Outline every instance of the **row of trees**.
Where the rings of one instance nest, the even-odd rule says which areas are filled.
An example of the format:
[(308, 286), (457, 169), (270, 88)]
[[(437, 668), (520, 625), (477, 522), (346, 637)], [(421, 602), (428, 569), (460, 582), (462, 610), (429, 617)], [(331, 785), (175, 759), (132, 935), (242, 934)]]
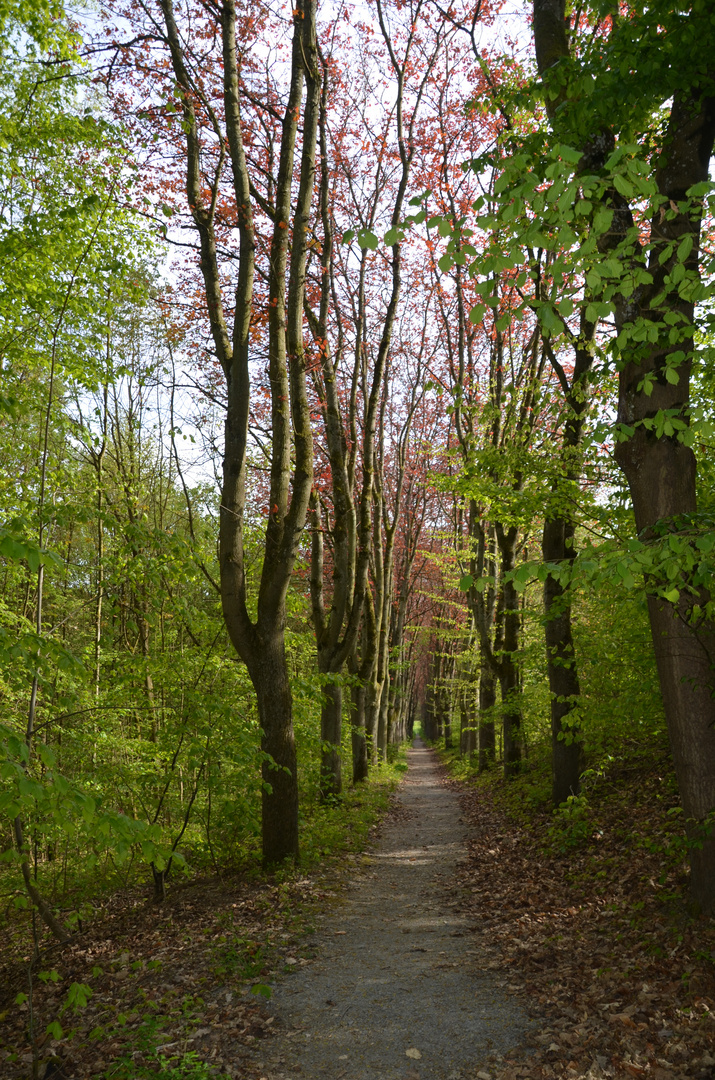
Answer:
[[(660, 683), (690, 838), (694, 895), (705, 908), (713, 906), (715, 774), (712, 715), (709, 475), (694, 468), (709, 436), (707, 179), (715, 127), (708, 38), (713, 18), (702, 4), (685, 13), (590, 8), (570, 17), (556, 0), (534, 2), (535, 72), (477, 41), (499, 23), (497, 7), (375, 3), (326, 15), (308, 0), (287, 15), (255, 4), (108, 3), (96, 33), (38, 7), (28, 22), (11, 12), (3, 68), (9, 164), (3, 176), (2, 433), (13, 468), (3, 491), (3, 632), (8, 852), (33, 902), (56, 933), (64, 933), (37, 883), (56, 876), (59, 836), (79, 829), (82, 850), (111, 850), (114, 860), (140, 849), (152, 867), (157, 897), (182, 851), (219, 862), (252, 834), (260, 792), (263, 861), (298, 857), (299, 789), (328, 801), (340, 796), (347, 736), (357, 783), (421, 717), (430, 736), (460, 724), (460, 747), (485, 769), (499, 757), (511, 777), (549, 721), (555, 805), (578, 793), (585, 752), (605, 738), (608, 695), (622, 695), (652, 727), (659, 714), (635, 596), (647, 596)], [(604, 672), (593, 646), (633, 658), (634, 672)], [(168, 282), (155, 269), (166, 249), (174, 253)], [(636, 517), (627, 505), (614, 454), (627, 476)], [(603, 628), (617, 610), (628, 629)], [(694, 378), (701, 410), (689, 405)]]

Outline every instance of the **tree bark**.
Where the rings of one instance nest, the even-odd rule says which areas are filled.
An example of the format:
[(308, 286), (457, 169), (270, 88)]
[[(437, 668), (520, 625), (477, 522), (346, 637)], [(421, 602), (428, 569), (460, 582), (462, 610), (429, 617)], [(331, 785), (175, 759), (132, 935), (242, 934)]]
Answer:
[[(558, 577), (550, 574), (544, 584), (545, 638), (551, 705), (552, 763), (552, 800), (555, 807), (560, 806), (568, 797), (579, 793), (583, 759), (578, 713), (580, 686), (572, 630), (571, 586), (564, 587)], [(549, 359), (562, 387), (568, 412), (562, 439), (562, 475), (556, 479), (552, 491), (556, 506), (547, 510), (542, 539), (542, 555), (545, 562), (572, 567), (576, 558), (574, 516), (569, 508), (575, 500), (576, 492), (571, 490), (578, 482), (581, 472), (581, 445), (583, 426), (589, 403), (589, 377), (593, 363), (592, 345), (596, 327), (583, 312), (581, 316), (579, 336), (575, 345), (574, 367), (570, 383), (563, 367), (548, 347)]]
[(521, 685), (518, 655), (521, 618), (519, 608), (519, 597), (513, 582), (504, 578), (515, 568), (517, 529), (513, 526), (506, 530), (497, 523), (496, 532), (501, 564), (503, 627), (503, 640), (498, 663), (498, 675), (500, 687), (503, 740), (503, 766), (505, 778), (510, 778), (518, 774), (521, 768), (522, 751), (521, 728), (522, 724), (521, 701)]
[[(690, 843), (691, 893), (703, 911), (715, 912), (715, 824), (705, 822), (715, 811), (715, 628), (711, 622), (700, 623), (692, 615), (693, 603), (711, 598), (681, 595), (675, 605), (649, 594), (648, 609), (661, 689), (680, 794)], [(620, 376), (618, 420), (635, 430), (630, 437), (616, 446), (616, 457), (627, 478), (633, 502), (636, 525), (641, 538), (653, 539), (656, 527), (674, 532), (697, 512), (695, 454), (674, 435), (659, 437), (641, 422), (662, 410), (688, 421), (690, 357), (678, 367), (678, 383), (669, 383), (664, 374), (670, 352), (683, 348), (683, 341), (672, 346), (666, 335), (645, 358), (631, 348)], [(662, 159), (656, 175), (658, 187), (670, 206), (683, 206), (688, 188), (707, 179), (715, 138), (715, 97), (702, 98), (696, 90), (676, 92), (671, 110)], [(686, 235), (694, 240), (685, 268), (699, 275), (699, 245), (703, 206), (696, 200), (695, 206), (661, 222), (658, 216), (651, 225), (651, 236), (659, 238), (651, 250), (648, 267), (654, 279), (641, 300), (640, 313), (658, 323), (666, 310), (677, 313), (688, 327), (694, 324), (694, 305), (666, 280), (674, 267), (674, 260), (659, 257), (668, 242), (680, 243)], [(632, 316), (625, 303), (615, 317), (620, 330), (626, 327)], [(652, 371), (657, 382), (650, 396), (643, 389), (643, 375)], [(666, 295), (653, 310), (650, 305), (660, 293)]]
[(354, 785), (367, 779), (368, 773), (368, 753), (365, 723), (365, 685), (360, 682), (351, 687), (351, 731), (352, 753), (352, 775)]
[(289, 671), (286, 656), (283, 628), (263, 640), (248, 669), (257, 695), (258, 712), (262, 730), (261, 749), (263, 754), (262, 769), (262, 834), (264, 861), (268, 864), (279, 862), (287, 857), (298, 858), (298, 799), (296, 750), (292, 721), (292, 698)]
[[(552, 801), (557, 808), (571, 795), (577, 795), (580, 790), (580, 776), (582, 769), (582, 745), (576, 711), (580, 695), (580, 686), (576, 664), (571, 621), (571, 603), (569, 592), (555, 576), (549, 575), (544, 584), (545, 637), (551, 705), (552, 765)], [(545, 562), (574, 562), (574, 526), (562, 517), (545, 521), (542, 542), (542, 553)]]
[(494, 715), (494, 710), (496, 703), (496, 679), (491, 662), (484, 655), (480, 646), (479, 712), (478, 727), (478, 768), (480, 772), (486, 771), (494, 764), (496, 753), (496, 745)]

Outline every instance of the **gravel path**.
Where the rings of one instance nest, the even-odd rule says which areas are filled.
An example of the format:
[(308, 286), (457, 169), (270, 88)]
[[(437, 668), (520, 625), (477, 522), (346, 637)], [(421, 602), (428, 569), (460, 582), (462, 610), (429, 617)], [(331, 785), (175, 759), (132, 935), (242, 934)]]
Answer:
[(275, 1017), (275, 1036), (262, 1045), (259, 1063), (266, 1080), (454, 1080), (476, 1076), (489, 1052), (503, 1052), (519, 1043), (531, 1025), (527, 1014), (480, 970), (479, 940), (465, 919), (448, 907), (448, 889), (456, 862), (464, 855), (464, 829), (456, 796), (442, 784), (433, 752), (418, 741), (408, 754), (409, 770), (399, 790), (399, 813), (386, 825), (379, 844), (364, 861), (365, 871), (356, 877), (343, 905), (325, 918), (314, 940), (318, 958), (279, 983), (268, 1007)]

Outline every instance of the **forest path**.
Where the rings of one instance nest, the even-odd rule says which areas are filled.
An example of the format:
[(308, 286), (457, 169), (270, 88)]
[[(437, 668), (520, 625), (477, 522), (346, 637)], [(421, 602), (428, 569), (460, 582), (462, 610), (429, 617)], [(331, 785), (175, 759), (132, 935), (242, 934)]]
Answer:
[(466, 918), (449, 907), (449, 889), (457, 863), (465, 854), (465, 835), (458, 799), (443, 783), (435, 754), (418, 741), (408, 753), (409, 770), (399, 789), (397, 814), (386, 824), (376, 848), (363, 860), (364, 872), (356, 877), (344, 903), (324, 917), (314, 940), (317, 958), (278, 983), (267, 1009), (275, 1016), (275, 1037), (264, 1042), (256, 1059), (265, 1080), (463, 1080), (476, 1076), (488, 1054), (516, 1046), (532, 1025), (523, 1009), (496, 987), (493, 978), (480, 970), (481, 944)]

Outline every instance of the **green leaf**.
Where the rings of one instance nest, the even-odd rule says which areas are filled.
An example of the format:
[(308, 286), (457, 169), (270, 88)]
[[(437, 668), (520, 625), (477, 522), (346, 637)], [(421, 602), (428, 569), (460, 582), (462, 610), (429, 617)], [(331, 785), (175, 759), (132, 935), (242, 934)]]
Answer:
[(538, 309), (538, 315), (540, 323), (548, 335), (553, 336), (559, 334), (563, 331), (563, 325), (561, 320), (549, 304), (545, 303)]
[(358, 244), (362, 249), (377, 250), (379, 243), (378, 237), (370, 230), (365, 229), (359, 231), (357, 235)]
[(471, 574), (465, 574), (460, 578), (459, 583), (459, 589), (464, 592), (468, 592), (471, 588), (474, 583), (474, 580)]
[(692, 251), (694, 240), (693, 234), (689, 233), (683, 237), (678, 247), (677, 256), (679, 261), (684, 262), (688, 257)]
[(689, 198), (700, 198), (709, 194), (714, 190), (715, 186), (712, 181), (702, 181), (690, 187), (686, 193)]
[(616, 174), (613, 179), (614, 186), (619, 193), (627, 199), (631, 199), (634, 194), (634, 189), (631, 183), (620, 174)]
[(93, 991), (88, 985), (80, 983), (72, 983), (69, 989), (64, 1003), (60, 1011), (63, 1012), (69, 1009), (75, 1012), (87, 1005), (89, 1000), (93, 995)]
[(578, 164), (583, 156), (582, 152), (573, 147), (564, 145), (560, 145), (554, 149), (559, 157), (570, 164)]
[(593, 224), (594, 231), (597, 235), (601, 235), (609, 231), (613, 217), (613, 211), (608, 209), (601, 208), (596, 213), (594, 217)]

